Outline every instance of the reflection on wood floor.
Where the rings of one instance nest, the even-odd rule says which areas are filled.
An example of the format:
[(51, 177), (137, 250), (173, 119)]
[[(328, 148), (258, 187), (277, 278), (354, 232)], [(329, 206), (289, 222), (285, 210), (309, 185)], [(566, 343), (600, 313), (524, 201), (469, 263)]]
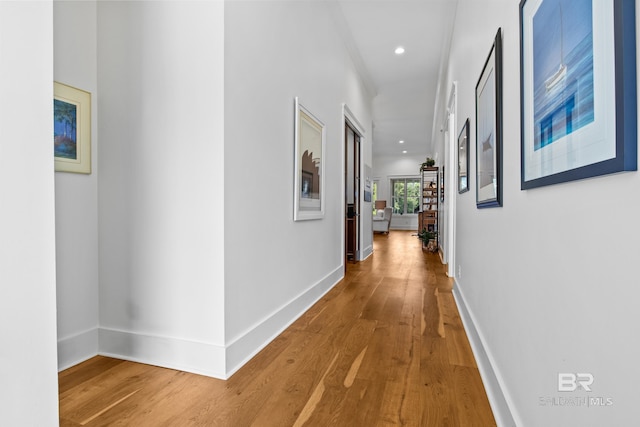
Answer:
[(156, 367), (98, 356), (59, 374), (61, 426), (306, 426), (495, 426), (495, 422), (451, 292), (452, 286), (438, 255), (423, 252), (418, 239), (409, 232), (393, 231), (388, 235), (375, 235), (374, 254), (364, 262), (348, 265), (347, 276), (305, 314), (227, 381)]

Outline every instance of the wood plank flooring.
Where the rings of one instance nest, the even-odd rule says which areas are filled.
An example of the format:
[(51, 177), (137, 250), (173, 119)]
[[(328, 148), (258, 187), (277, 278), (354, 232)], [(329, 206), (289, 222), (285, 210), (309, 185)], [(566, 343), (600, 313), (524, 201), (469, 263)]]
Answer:
[(60, 423), (62, 427), (93, 426), (330, 426), (496, 426), (493, 415), (451, 292), (452, 286), (438, 255), (423, 252), (418, 239), (409, 232), (393, 231), (387, 235), (374, 235), (374, 255), (364, 262), (349, 265), (346, 277), (290, 327), (227, 381), (99, 356), (59, 373)]

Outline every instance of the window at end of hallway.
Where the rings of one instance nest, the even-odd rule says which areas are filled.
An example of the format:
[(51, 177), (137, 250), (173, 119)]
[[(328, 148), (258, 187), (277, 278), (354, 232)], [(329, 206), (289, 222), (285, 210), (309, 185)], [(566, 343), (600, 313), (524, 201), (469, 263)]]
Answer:
[(392, 196), (391, 196), (393, 211), (394, 214), (417, 214), (419, 211), (420, 203), (420, 178), (416, 177), (408, 178), (391, 179)]

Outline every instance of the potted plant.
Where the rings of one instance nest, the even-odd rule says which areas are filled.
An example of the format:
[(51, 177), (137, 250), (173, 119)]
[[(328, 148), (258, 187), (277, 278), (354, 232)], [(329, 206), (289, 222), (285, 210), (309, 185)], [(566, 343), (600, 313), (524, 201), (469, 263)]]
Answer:
[(422, 163), (421, 168), (433, 167), (435, 164), (435, 160), (429, 157), (427, 157), (425, 162)]
[(423, 247), (432, 252), (437, 251), (437, 245), (436, 241), (437, 233), (435, 232), (429, 231), (424, 227), (418, 234), (419, 239), (423, 242)]

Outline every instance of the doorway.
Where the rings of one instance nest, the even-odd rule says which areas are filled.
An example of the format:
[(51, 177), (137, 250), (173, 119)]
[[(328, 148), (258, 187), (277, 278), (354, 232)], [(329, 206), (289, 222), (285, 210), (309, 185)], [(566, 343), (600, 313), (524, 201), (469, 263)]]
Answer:
[(360, 162), (361, 160), (360, 155), (361, 135), (345, 116), (345, 133), (344, 137), (345, 145), (345, 246), (345, 262), (357, 262), (360, 258), (360, 210), (361, 206), (360, 199)]
[(446, 110), (445, 111), (445, 121), (443, 126), (444, 134), (444, 142), (445, 164), (449, 174), (444, 178), (449, 183), (445, 188), (446, 194), (443, 206), (444, 211), (439, 214), (443, 220), (442, 229), (443, 234), (442, 247), (442, 262), (447, 265), (447, 275), (454, 278), (455, 270), (456, 213), (457, 189), (458, 185), (457, 132), (456, 114), (457, 106), (457, 83), (453, 82), (450, 92)]

